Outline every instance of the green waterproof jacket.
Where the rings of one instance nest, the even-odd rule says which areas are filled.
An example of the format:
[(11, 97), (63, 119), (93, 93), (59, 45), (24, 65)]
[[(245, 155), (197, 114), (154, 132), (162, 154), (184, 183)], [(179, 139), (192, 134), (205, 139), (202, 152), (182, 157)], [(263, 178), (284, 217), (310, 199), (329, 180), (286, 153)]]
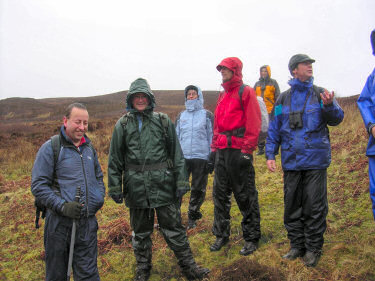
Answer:
[[(189, 190), (188, 176), (181, 148), (176, 133), (174, 126), (170, 119), (164, 114), (152, 112), (155, 104), (154, 97), (148, 85), (146, 80), (140, 78), (133, 82), (129, 90), (127, 98), (128, 113), (119, 119), (116, 124), (112, 136), (109, 154), (108, 165), (108, 183), (109, 195), (113, 195), (123, 193), (125, 198), (126, 205), (130, 208), (154, 208), (170, 204), (176, 202), (176, 189)], [(139, 112), (132, 107), (132, 96), (136, 93), (146, 93), (150, 100), (150, 104), (145, 111)], [(162, 118), (166, 118), (167, 128), (163, 125)], [(173, 163), (171, 164), (167, 166), (167, 162)]]

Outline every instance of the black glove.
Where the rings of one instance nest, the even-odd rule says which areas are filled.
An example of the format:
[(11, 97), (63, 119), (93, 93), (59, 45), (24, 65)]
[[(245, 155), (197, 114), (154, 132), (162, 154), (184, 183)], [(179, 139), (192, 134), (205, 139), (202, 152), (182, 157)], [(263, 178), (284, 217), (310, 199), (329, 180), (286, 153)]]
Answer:
[(240, 156), (239, 163), (241, 167), (246, 166), (250, 166), (251, 163), (252, 165), (253, 160), (253, 156), (250, 154), (245, 153), (241, 153)]
[(187, 193), (188, 190), (186, 189), (177, 189), (176, 192), (176, 197), (180, 200), (181, 200), (183, 196)]
[(39, 225), (40, 213), (42, 213), (42, 218), (44, 219), (46, 215), (47, 208), (36, 198), (35, 199), (34, 204), (36, 208), (35, 221), (35, 227), (37, 230), (40, 226)]
[(123, 201), (123, 194), (121, 193), (119, 194), (112, 194), (111, 197), (117, 204), (121, 204)]
[(81, 203), (74, 201), (70, 202), (68, 202), (64, 203), (64, 204), (61, 211), (63, 215), (64, 216), (69, 217), (73, 219), (78, 219), (80, 218), (81, 210), (83, 207)]
[(39, 200), (35, 198), (34, 205), (36, 207), (36, 211), (38, 212), (42, 212), (42, 218), (45, 218), (45, 216), (47, 209), (40, 201), (41, 200)]
[(214, 170), (215, 165), (216, 151), (215, 152), (211, 152), (209, 156), (209, 158), (206, 165), (206, 172), (212, 174), (212, 173)]

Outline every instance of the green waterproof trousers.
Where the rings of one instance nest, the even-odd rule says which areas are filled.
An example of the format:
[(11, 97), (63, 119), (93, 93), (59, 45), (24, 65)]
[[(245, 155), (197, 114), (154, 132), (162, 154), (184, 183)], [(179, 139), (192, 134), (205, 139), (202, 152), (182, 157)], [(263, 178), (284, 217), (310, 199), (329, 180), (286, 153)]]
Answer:
[(179, 207), (175, 204), (171, 204), (169, 205), (160, 207), (153, 209), (142, 209), (130, 208), (130, 220), (133, 232), (132, 244), (137, 263), (137, 269), (146, 270), (150, 270), (152, 266), (151, 260), (152, 256), (152, 242), (150, 236), (154, 228), (154, 217), (156, 212), (159, 226), (164, 238), (168, 245), (174, 252), (178, 260), (179, 265), (183, 268), (195, 265), (195, 263), (191, 253), (190, 246), (186, 235), (186, 231), (181, 222), (181, 216)]

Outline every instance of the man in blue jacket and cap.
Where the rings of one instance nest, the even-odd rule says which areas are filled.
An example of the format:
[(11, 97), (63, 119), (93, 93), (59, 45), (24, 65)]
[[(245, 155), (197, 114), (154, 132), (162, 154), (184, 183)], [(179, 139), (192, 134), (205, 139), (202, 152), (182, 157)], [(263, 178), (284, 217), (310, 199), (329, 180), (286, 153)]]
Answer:
[(326, 229), (326, 217), (328, 212), (327, 189), (327, 169), (331, 161), (331, 150), (329, 136), (328, 125), (333, 126), (338, 125), (343, 119), (344, 113), (334, 98), (334, 93), (313, 85), (313, 77), (312, 64), (315, 60), (304, 54), (298, 54), (291, 57), (288, 67), (293, 78), (289, 81), (290, 89), (282, 93), (276, 101), (270, 123), (266, 145), (267, 168), (272, 172), (276, 171), (275, 157), (278, 153), (279, 147), (281, 147), (281, 159), (284, 176), (284, 224), (287, 230), (291, 246), (290, 250), (283, 258), (293, 260), (302, 256), (306, 266), (315, 267), (319, 259), (324, 241), (323, 235)]
[[(369, 189), (372, 202), (372, 209), (375, 220), (375, 112), (374, 108), (375, 104), (375, 68), (371, 74), (370, 74), (364, 87), (357, 102), (360, 111), (367, 131), (369, 134), (369, 139), (367, 148), (366, 153), (369, 159), (369, 173), (370, 185)], [(375, 28), (372, 32), (370, 37), (373, 51), (373, 55), (375, 55)]]

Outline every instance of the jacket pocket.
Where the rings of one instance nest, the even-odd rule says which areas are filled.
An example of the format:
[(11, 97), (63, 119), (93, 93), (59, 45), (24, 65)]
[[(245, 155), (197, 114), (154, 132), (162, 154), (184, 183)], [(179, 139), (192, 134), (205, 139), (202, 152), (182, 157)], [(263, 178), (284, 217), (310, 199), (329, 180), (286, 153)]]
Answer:
[(125, 190), (126, 194), (126, 201), (132, 206), (147, 206), (147, 191), (146, 189), (144, 177), (147, 177), (146, 172), (138, 172), (130, 170), (125, 172), (123, 183), (123, 190)]
[(307, 119), (307, 128), (309, 132), (319, 131), (317, 130), (319, 130), (322, 123), (322, 119), (321, 110), (320, 108), (312, 108), (308, 110), (307, 110), (305, 115)]
[[(93, 185), (93, 186), (89, 188), (89, 204), (92, 204), (93, 206), (93, 214), (94, 214), (102, 207), (104, 203), (104, 199), (102, 195), (101, 191), (98, 185)], [(90, 209), (89, 211), (91, 211)]]
[(160, 205), (164, 205), (168, 203), (171, 203), (175, 193), (176, 188), (175, 185), (174, 176), (172, 171), (168, 169), (161, 169), (163, 170), (152, 171), (150, 180), (152, 183), (151, 190), (151, 204), (156, 206)]
[(281, 141), (281, 150), (284, 151), (289, 151), (291, 147), (291, 141), (289, 137), (285, 137), (287, 138), (283, 138)]

